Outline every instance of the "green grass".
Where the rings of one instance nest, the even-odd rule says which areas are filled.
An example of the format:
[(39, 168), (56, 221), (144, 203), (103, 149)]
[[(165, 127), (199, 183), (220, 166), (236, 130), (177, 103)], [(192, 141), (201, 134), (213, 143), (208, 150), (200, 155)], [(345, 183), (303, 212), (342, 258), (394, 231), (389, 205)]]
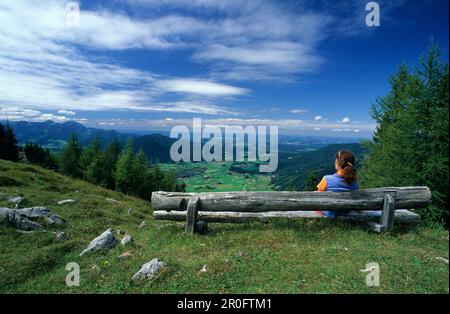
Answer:
[[(0, 293), (219, 293), (223, 292), (232, 293), (448, 293), (449, 265), (434, 259), (438, 256), (448, 258), (448, 231), (441, 228), (418, 227), (407, 229), (398, 228), (394, 234), (375, 235), (360, 225), (337, 222), (281, 219), (268, 223), (236, 224), (210, 224), (210, 233), (206, 235), (186, 235), (183, 231), (183, 223), (155, 221), (151, 218), (151, 205), (145, 201), (102, 189), (79, 180), (72, 179), (32, 166), (0, 161), (0, 176), (6, 184), (0, 186), (0, 206), (8, 206), (7, 197), (15, 195), (25, 195), (29, 206), (46, 205), (67, 220), (68, 224), (64, 229), (70, 239), (59, 243), (52, 232), (21, 233), (9, 227), (0, 226)], [(79, 253), (97, 236), (108, 228), (121, 229), (132, 235), (136, 241), (129, 247), (117, 246), (109, 250), (79, 257)], [(157, 277), (140, 285), (132, 283), (131, 278), (141, 265), (155, 257), (166, 262), (167, 266)], [(380, 287), (366, 287), (365, 274), (359, 271), (369, 262), (377, 262), (380, 266)], [(81, 270), (80, 287), (65, 287), (66, 267), (68, 262), (78, 262)], [(69, 205), (57, 205), (56, 201), (72, 197), (78, 203)], [(123, 259), (117, 256), (128, 250), (134, 255)], [(118, 205), (104, 200), (108, 197), (118, 200)], [(137, 227), (144, 219), (149, 224), (143, 228)], [(207, 273), (198, 273), (203, 265), (207, 265)], [(133, 208), (132, 214), (128, 215), (128, 208)]]
[[(185, 175), (189, 175), (185, 180), (187, 186), (185, 191), (190, 192), (213, 191), (217, 192), (230, 191), (267, 191), (272, 189), (269, 175), (249, 173), (239, 173), (230, 171), (230, 167), (235, 163), (231, 162), (212, 162), (208, 163), (204, 162), (197, 162), (195, 163), (165, 164), (161, 165), (163, 169), (171, 169), (175, 170), (175, 174), (181, 178)], [(257, 169), (258, 165), (256, 164)]]

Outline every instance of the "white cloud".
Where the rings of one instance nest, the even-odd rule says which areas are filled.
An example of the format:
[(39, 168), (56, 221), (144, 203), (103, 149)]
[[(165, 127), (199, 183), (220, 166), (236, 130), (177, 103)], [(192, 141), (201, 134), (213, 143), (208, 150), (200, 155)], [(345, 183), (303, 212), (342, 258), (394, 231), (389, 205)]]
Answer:
[(76, 114), (74, 111), (68, 110), (62, 109), (64, 110), (60, 110), (56, 113), (64, 115), (68, 115), (72, 116)]
[(139, 108), (139, 110), (146, 111), (164, 112), (183, 113), (191, 113), (211, 115), (221, 115), (225, 114), (232, 115), (237, 115), (238, 113), (224, 107), (205, 102), (201, 102), (186, 100), (188, 101), (165, 102), (161, 102), (152, 104), (148, 104), (143, 106)]
[[(368, 124), (361, 123), (358, 127), (358, 129), (354, 129), (351, 125), (345, 130), (339, 127), (340, 123), (323, 122), (305, 121), (297, 119), (247, 119), (235, 117), (229, 117), (225, 118), (216, 118), (202, 119), (202, 126), (206, 125), (223, 127), (228, 126), (240, 126), (244, 127), (249, 125), (256, 126), (278, 126), (281, 133), (302, 134), (306, 133), (313, 134), (319, 131), (324, 133), (328, 132), (333, 133), (335, 132), (344, 134), (355, 133), (360, 133), (367, 136), (371, 134), (375, 128), (375, 124), (366, 123)], [(128, 129), (166, 129), (178, 125), (192, 126), (192, 119), (111, 119), (117, 126), (121, 126)], [(102, 125), (106, 125), (110, 120), (101, 120)]]
[[(195, 19), (176, 16), (167, 16), (141, 21), (106, 11), (82, 11), (80, 27), (68, 28), (64, 25), (65, 9), (65, 1), (47, 0), (36, 2), (17, 0), (17, 1), (0, 1), (0, 106), (20, 107), (25, 106), (39, 110), (58, 110), (62, 116), (72, 115), (70, 108), (77, 110), (142, 110), (182, 112), (193, 112), (197, 108), (199, 113), (232, 112), (225, 108), (221, 109), (217, 104), (208, 109), (209, 103), (198, 98), (195, 104), (181, 96), (171, 104), (163, 101), (165, 95), (168, 91), (161, 88), (157, 81), (171, 82), (162, 76), (157, 76), (151, 73), (118, 65), (109, 58), (89, 57), (76, 48), (74, 44), (89, 48), (100, 49), (152, 48), (165, 49), (174, 45), (186, 45), (175, 39), (171, 40), (167, 39), (180, 33), (187, 34), (198, 31)], [(204, 80), (190, 85), (178, 86), (178, 90), (205, 96), (239, 95), (248, 91), (234, 86)], [(180, 107), (183, 102), (191, 104), (187, 109)], [(188, 83), (192, 83), (192, 79), (186, 79)], [(176, 92), (177, 87), (172, 86)]]
[(29, 109), (17, 107), (0, 107), (0, 120), (24, 120), (34, 118), (41, 115), (41, 112), (36, 110)]
[(292, 113), (297, 114), (301, 114), (308, 113), (308, 110), (302, 109), (293, 109), (289, 111)]
[[(329, 27), (335, 20), (328, 13), (324, 14), (309, 10), (292, 10), (278, 2), (267, 1), (195, 0), (189, 2), (172, 0), (127, 0), (133, 4), (155, 6), (155, 10), (141, 10), (134, 16), (127, 15), (125, 10), (113, 14), (105, 4), (85, 11), (82, 2), (80, 26), (69, 28), (65, 25), (65, 0), (11, 0), (0, 2), (0, 106), (25, 107), (42, 111), (49, 110), (131, 110), (217, 114), (236, 114), (235, 110), (222, 107), (218, 101), (211, 103), (208, 99), (215, 97), (239, 96), (250, 92), (244, 88), (219, 82), (232, 80), (296, 79), (297, 74), (315, 70), (323, 61), (317, 45), (330, 35)], [(190, 54), (193, 60), (207, 64), (207, 73), (201, 73), (198, 77), (207, 77), (212, 80), (173, 78), (119, 65), (110, 54), (101, 56), (105, 50), (123, 50), (131, 48), (145, 50), (168, 50), (183, 49), (183, 53)], [(206, 9), (211, 10), (220, 10), (225, 14), (213, 15), (200, 10)], [(180, 93), (175, 100), (172, 96), (170, 102), (164, 97), (166, 93)], [(197, 99), (187, 98), (182, 94), (195, 95)], [(168, 5), (177, 10), (162, 10)], [(69, 115), (61, 113), (60, 120)], [(95, 51), (91, 55), (85, 51)]]
[(34, 121), (43, 121), (52, 120), (56, 122), (64, 122), (72, 120), (72, 119), (66, 117), (61, 115), (48, 114), (46, 113), (47, 114), (42, 114), (39, 116), (31, 120)]
[(346, 124), (350, 122), (350, 119), (348, 117), (344, 117), (341, 121), (342, 123)]
[(164, 80), (157, 82), (157, 86), (163, 90), (169, 92), (173, 92), (194, 94), (208, 96), (227, 96), (240, 95), (244, 94), (248, 92), (248, 90), (241, 88), (233, 86), (209, 81), (192, 79), (173, 79), (169, 80)]
[(58, 122), (74, 121), (83, 122), (87, 121), (87, 119), (81, 118), (70, 118), (63, 115), (58, 115), (50, 113), (44, 113), (40, 111), (32, 109), (19, 107), (10, 106), (8, 107), (0, 107), (0, 120), (5, 120), (18, 121), (23, 120), (36, 122), (40, 122), (44, 121), (51, 120)]
[[(280, 3), (273, 1), (222, 1), (200, 0), (187, 1), (165, 0), (160, 1), (128, 0), (131, 4), (151, 6), (152, 9), (160, 9), (168, 6), (183, 14), (191, 17), (196, 23), (191, 20), (192, 25), (181, 25), (179, 29), (194, 30), (190, 33), (163, 37), (169, 41), (175, 37), (179, 43), (187, 44), (194, 48), (193, 59), (199, 62), (210, 63), (214, 77), (223, 79), (242, 80), (286, 80), (293, 79), (293, 74), (313, 71), (324, 62), (315, 47), (329, 34), (328, 25), (334, 20), (327, 14), (316, 13), (311, 10), (301, 10), (298, 4), (299, 10), (291, 10)], [(209, 14), (210, 10), (219, 10), (220, 15)], [(198, 12), (202, 13), (200, 18)]]
[(319, 115), (318, 115), (314, 117), (314, 121), (321, 121), (323, 118), (323, 116)]

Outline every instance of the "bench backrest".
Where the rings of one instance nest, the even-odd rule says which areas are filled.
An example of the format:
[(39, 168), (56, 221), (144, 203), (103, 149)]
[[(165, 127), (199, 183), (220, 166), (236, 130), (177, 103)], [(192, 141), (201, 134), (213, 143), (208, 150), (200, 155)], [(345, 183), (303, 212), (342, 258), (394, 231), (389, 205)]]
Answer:
[(394, 201), (396, 209), (404, 209), (423, 208), (431, 203), (431, 192), (427, 186), (415, 186), (411, 187), (390, 187), (367, 189), (345, 192), (293, 192), (283, 191), (253, 192), (205, 192), (197, 193), (167, 192), (161, 191), (152, 193), (152, 206), (154, 210), (186, 210), (191, 197), (197, 196), (199, 200), (199, 210), (205, 211), (250, 212), (311, 210), (328, 210), (332, 211), (353, 210), (357, 211), (382, 209), (385, 196), (390, 194)]

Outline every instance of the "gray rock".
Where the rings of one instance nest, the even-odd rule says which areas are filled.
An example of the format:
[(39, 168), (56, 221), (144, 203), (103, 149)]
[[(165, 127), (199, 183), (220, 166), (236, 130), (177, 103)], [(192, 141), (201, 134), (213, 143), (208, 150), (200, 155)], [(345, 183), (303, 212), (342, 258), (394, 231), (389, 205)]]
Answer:
[(112, 247), (116, 245), (118, 241), (117, 241), (111, 228), (105, 231), (99, 236), (91, 241), (87, 248), (80, 253), (80, 257), (86, 254), (86, 253), (93, 252), (104, 249)]
[(66, 200), (62, 200), (57, 203), (57, 204), (62, 205), (75, 203), (76, 201), (73, 199), (64, 199)]
[(66, 233), (62, 231), (58, 231), (60, 232), (56, 232), (55, 235), (57, 240), (59, 241), (63, 241), (68, 240), (68, 237)]
[(121, 240), (121, 244), (124, 245), (131, 244), (133, 242), (133, 238), (129, 235), (125, 235), (123, 239)]
[(25, 197), (21, 196), (16, 196), (9, 198), (9, 200), (8, 201), (15, 204), (18, 204), (25, 200)]
[(116, 200), (111, 198), (107, 198), (104, 200), (114, 203), (118, 203), (120, 202)]
[(43, 218), (44, 218), (47, 224), (52, 225), (61, 225), (66, 223), (66, 221), (59, 216), (60, 215), (55, 214), (49, 209), (45, 207), (37, 206), (39, 207), (34, 207), (18, 209), (15, 209), (16, 213), (17, 213), (30, 219)]
[(128, 211), (128, 215), (131, 215), (132, 212), (132, 208), (129, 208)]
[(157, 258), (155, 258), (141, 266), (140, 270), (136, 273), (133, 275), (132, 280), (135, 282), (140, 282), (146, 279), (150, 279), (154, 277), (165, 265), (165, 263), (160, 261), (159, 262)]
[(115, 231), (117, 235), (120, 235), (125, 234), (125, 231), (119, 229)]
[(4, 208), (0, 208), (0, 223), (8, 225), (21, 230), (35, 230), (45, 228), (42, 224), (33, 221), (38, 218), (43, 218), (47, 224), (52, 225), (56, 224), (60, 225), (65, 223), (65, 220), (59, 216), (53, 213), (50, 209), (43, 207), (34, 207), (30, 208), (16, 209)]
[(449, 264), (449, 260), (443, 257), (436, 257), (435, 259), (445, 263), (448, 264)]

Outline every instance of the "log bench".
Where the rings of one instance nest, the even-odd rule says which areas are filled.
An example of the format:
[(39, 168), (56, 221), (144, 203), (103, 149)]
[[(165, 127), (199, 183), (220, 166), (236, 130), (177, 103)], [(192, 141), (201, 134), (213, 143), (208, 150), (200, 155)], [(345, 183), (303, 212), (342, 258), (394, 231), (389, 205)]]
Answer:
[(153, 215), (155, 219), (164, 220), (186, 221), (186, 233), (206, 232), (207, 222), (227, 222), (266, 221), (273, 218), (283, 217), (290, 218), (323, 218), (321, 214), (315, 211), (332, 211), (340, 213), (339, 217), (345, 220), (367, 221), (372, 230), (379, 233), (393, 230), (394, 223), (416, 224), (420, 222), (420, 216), (408, 209), (424, 208), (431, 203), (431, 192), (427, 186), (415, 186), (411, 187), (386, 187), (344, 192), (296, 192), (280, 191), (258, 192), (204, 192), (198, 193), (168, 192), (160, 191), (152, 193), (151, 201), (153, 209)]

